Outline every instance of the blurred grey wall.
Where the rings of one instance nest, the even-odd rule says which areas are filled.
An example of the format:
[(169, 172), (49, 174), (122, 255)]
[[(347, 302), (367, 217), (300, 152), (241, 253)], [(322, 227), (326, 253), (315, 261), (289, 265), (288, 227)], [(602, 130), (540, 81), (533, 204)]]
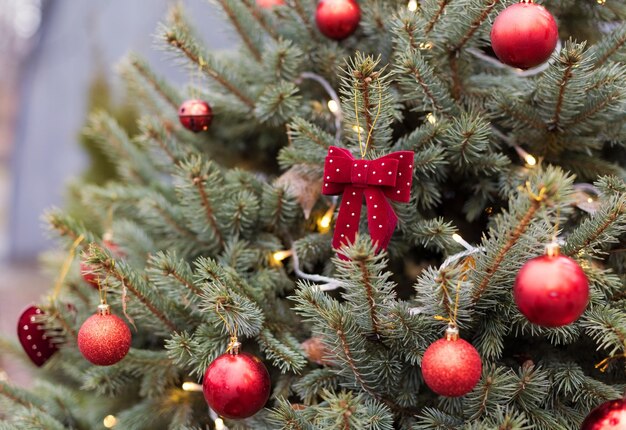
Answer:
[[(184, 84), (189, 75), (167, 62), (165, 53), (154, 49), (154, 37), (158, 22), (164, 18), (171, 1), (162, 0), (138, 1), (116, 0), (48, 0), (45, 5), (39, 43), (28, 60), (21, 78), (20, 104), (16, 136), (11, 164), (13, 182), (9, 204), (9, 258), (16, 260), (35, 258), (39, 252), (50, 246), (42, 227), (41, 216), (45, 209), (62, 203), (64, 184), (84, 168), (86, 160), (76, 138), (86, 118), (87, 92), (96, 68), (106, 64), (107, 74), (114, 76), (114, 66), (124, 54), (130, 51), (140, 52), (159, 73), (174, 82)], [(183, 0), (189, 17), (209, 48), (218, 50), (233, 48), (236, 38), (219, 12), (206, 0)]]

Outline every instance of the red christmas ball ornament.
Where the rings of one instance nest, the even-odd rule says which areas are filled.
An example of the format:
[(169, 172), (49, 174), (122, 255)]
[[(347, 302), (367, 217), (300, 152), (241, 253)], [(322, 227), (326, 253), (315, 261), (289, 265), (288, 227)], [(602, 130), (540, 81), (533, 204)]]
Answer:
[(582, 424), (581, 430), (626, 430), (626, 399), (620, 399), (606, 402), (591, 411)]
[(110, 313), (110, 306), (106, 304), (102, 304), (98, 306), (98, 312), (94, 315), (88, 318), (82, 325), (78, 333), (77, 341), (79, 350), (86, 359), (95, 365), (107, 366), (115, 364), (123, 359), (128, 352), (131, 344), (131, 334), (130, 330), (124, 321), (120, 318)]
[(457, 328), (451, 325), (446, 331), (446, 337), (435, 342), (426, 349), (421, 363), (422, 374), (426, 385), (437, 394), (447, 397), (460, 397), (470, 392), (476, 385), (480, 379), (482, 371), (482, 364), (480, 356), (474, 346), (459, 337)]
[(215, 359), (209, 366), (206, 371), (203, 382), (203, 388), (204, 396), (209, 406), (219, 415), (231, 419), (242, 419), (250, 417), (262, 409), (269, 397), (271, 385), (269, 374), (265, 366), (258, 357), (247, 353), (239, 353), (236, 349), (224, 354)]
[(327, 37), (336, 40), (342, 40), (354, 33), (358, 26), (361, 16), (361, 12), (358, 3), (354, 0), (320, 0), (317, 7), (316, 14), (316, 23), (319, 30)]
[[(80, 261), (80, 273), (84, 280), (89, 284), (95, 289), (99, 289), (99, 285), (98, 276), (94, 272), (93, 268), (87, 263), (83, 261)], [(125, 254), (120, 248), (112, 239), (112, 235), (109, 231), (103, 235), (102, 245), (109, 250), (114, 257), (118, 257), (122, 258), (125, 257)]]
[(559, 247), (555, 244), (551, 244), (546, 247), (546, 255), (534, 258), (523, 265), (516, 278), (513, 290), (515, 303), (522, 314), (531, 322), (538, 325), (549, 327), (558, 327), (572, 323), (580, 317), (586, 308), (589, 300), (589, 287), (587, 278), (584, 272), (576, 262), (570, 258), (559, 254)]
[(256, 4), (261, 8), (268, 9), (270, 9), (276, 6), (280, 6), (285, 5), (284, 0), (256, 0)]
[(36, 366), (40, 367), (47, 362), (52, 355), (57, 352), (58, 348), (46, 334), (44, 326), (38, 317), (45, 314), (43, 310), (36, 306), (28, 306), (22, 313), (18, 320), (17, 330), (18, 338), (25, 352), (29, 358)]
[(180, 107), (178, 112), (180, 123), (187, 129), (195, 133), (208, 130), (213, 118), (213, 113), (211, 108), (207, 102), (197, 99), (185, 100)]
[(524, 0), (520, 3), (511, 5), (502, 11), (495, 19), (491, 32), (491, 42), (493, 50), (501, 62), (513, 67), (524, 69), (532, 68), (548, 60), (556, 46), (558, 38), (558, 30), (556, 22), (550, 12), (542, 6), (535, 4), (530, 0)]

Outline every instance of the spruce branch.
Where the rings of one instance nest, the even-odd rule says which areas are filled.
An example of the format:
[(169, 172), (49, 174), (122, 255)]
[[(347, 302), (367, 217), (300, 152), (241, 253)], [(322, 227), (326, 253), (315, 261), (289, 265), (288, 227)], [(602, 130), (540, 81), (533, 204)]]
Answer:
[(288, 0), (287, 3), (289, 7), (293, 9), (301, 20), (308, 32), (313, 41), (319, 41), (319, 36), (317, 32), (314, 28), (309, 17), (313, 15), (305, 8), (302, 0)]
[(248, 50), (253, 56), (257, 62), (261, 62), (262, 58), (260, 51), (251, 37), (250, 29), (245, 28), (242, 19), (241, 11), (237, 2), (230, 0), (216, 0), (223, 10), (241, 38)]
[(594, 65), (597, 69), (603, 66), (617, 54), (623, 54), (624, 47), (626, 46), (626, 24), (623, 23), (608, 35), (604, 37), (601, 41), (594, 45), (591, 49), (595, 58)]
[(471, 22), (458, 42), (453, 43), (450, 49), (450, 55), (449, 53), (451, 64), (456, 57), (461, 49), (465, 46), (487, 19), (489, 16), (499, 4), (501, 0), (487, 0), (487, 4), (482, 4), (476, 9), (471, 11), (472, 15), (476, 15)]
[(177, 111), (182, 101), (181, 97), (177, 94), (175, 90), (168, 85), (164, 80), (156, 76), (144, 60), (135, 54), (130, 54), (127, 59), (127, 63), (137, 74), (143, 78), (144, 82), (148, 84), (174, 111)]
[(438, 0), (438, 8), (436, 12), (431, 17), (426, 25), (424, 29), (424, 34), (427, 35), (430, 33), (444, 12), (444, 10), (448, 4), (449, 4), (450, 0)]
[(226, 68), (207, 54), (201, 52), (197, 43), (189, 34), (185, 29), (174, 24), (170, 29), (164, 30), (163, 37), (166, 43), (171, 47), (175, 48), (200, 69), (204, 73), (213, 79), (225, 89), (234, 96), (250, 110), (254, 108), (255, 104), (251, 97), (243, 92), (240, 88), (245, 88), (245, 85), (238, 85), (226, 76)]
[[(152, 283), (160, 287), (167, 287), (174, 290), (177, 286), (182, 286), (194, 295), (200, 295), (202, 290), (194, 284), (192, 272), (191, 268), (188, 263), (178, 258), (175, 252), (167, 252), (159, 251), (156, 255), (151, 255), (146, 263), (147, 267), (146, 271)], [(165, 279), (170, 279), (175, 282), (169, 282)]]
[(144, 278), (140, 277), (124, 260), (114, 259), (108, 250), (96, 244), (91, 244), (89, 248), (87, 261), (97, 275), (103, 279), (108, 279), (110, 283), (112, 278), (118, 281), (120, 288), (126, 287), (161, 323), (171, 331), (176, 331), (176, 325), (167, 316), (164, 306), (163, 299), (152, 289), (147, 284)]
[[(568, 198), (573, 178), (566, 175), (559, 168), (549, 167), (544, 170), (539, 169), (534, 172), (528, 183), (528, 190), (520, 191), (516, 196), (512, 196), (509, 202), (509, 213), (504, 213), (498, 216), (496, 222), (496, 227), (490, 229), (490, 238), (483, 239), (483, 245), (487, 252), (477, 258), (477, 269), (472, 276), (475, 286), (472, 295), (472, 300), (475, 305), (479, 301), (504, 262), (509, 258), (509, 253), (523, 236), (540, 213), (542, 206), (548, 207), (558, 205), (562, 213), (567, 209), (564, 203)], [(532, 228), (537, 229), (537, 224)]]
[(264, 13), (254, 0), (243, 0), (243, 3), (248, 10), (251, 15), (257, 20), (259, 24), (268, 34), (271, 38), (275, 40), (279, 40), (278, 34), (268, 19), (266, 13)]

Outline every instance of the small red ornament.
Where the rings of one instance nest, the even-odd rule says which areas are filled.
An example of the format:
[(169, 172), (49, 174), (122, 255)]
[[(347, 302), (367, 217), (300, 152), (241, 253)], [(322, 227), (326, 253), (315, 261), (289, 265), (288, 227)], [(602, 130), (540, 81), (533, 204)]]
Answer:
[[(94, 272), (93, 268), (86, 262), (81, 260), (80, 263), (80, 273), (84, 280), (89, 284), (95, 289), (99, 289), (99, 285), (98, 276)], [(114, 257), (119, 257), (123, 258), (125, 255), (118, 245), (112, 240), (112, 235), (109, 231), (103, 236), (102, 245), (109, 250)]]
[(559, 254), (559, 248), (557, 244), (551, 244), (546, 247), (546, 255), (534, 258), (523, 265), (516, 278), (513, 290), (515, 303), (522, 314), (531, 322), (538, 325), (549, 327), (558, 327), (572, 323), (581, 316), (587, 306), (589, 298), (589, 287), (587, 278), (584, 272), (576, 262), (570, 258)]
[(556, 22), (550, 12), (542, 6), (535, 4), (530, 0), (522, 0), (521, 3), (511, 5), (502, 11), (495, 19), (491, 32), (491, 41), (492, 47), (500, 61), (510, 66), (523, 69), (532, 68), (548, 60), (556, 46), (558, 38), (558, 30)]
[(58, 349), (57, 345), (48, 338), (45, 332), (43, 324), (37, 321), (37, 317), (44, 314), (43, 310), (36, 306), (30, 306), (24, 310), (18, 320), (17, 330), (18, 338), (25, 352), (30, 359), (36, 366), (41, 367)]
[(626, 430), (626, 399), (620, 399), (618, 400), (609, 401), (602, 404), (590, 412), (590, 413), (584, 421), (580, 430)]
[(242, 419), (250, 417), (262, 409), (269, 397), (271, 385), (269, 374), (265, 366), (259, 358), (251, 354), (238, 352), (238, 343), (232, 350), (218, 357), (210, 364), (205, 373), (203, 384), (204, 396), (209, 406), (219, 415), (231, 419)]
[(316, 21), (318, 29), (327, 37), (336, 40), (342, 40), (348, 37), (357, 29), (361, 16), (361, 12), (358, 3), (354, 0), (320, 0), (317, 6), (316, 15)]
[(208, 130), (209, 127), (212, 121), (213, 115), (212, 110), (208, 103), (197, 99), (185, 100), (180, 107), (178, 112), (180, 123), (187, 129), (195, 133)]
[(446, 331), (446, 337), (435, 342), (428, 347), (424, 354), (421, 366), (423, 378), (427, 386), (437, 394), (447, 397), (460, 397), (470, 392), (476, 385), (480, 379), (482, 371), (482, 362), (477, 350), (469, 343), (459, 337), (457, 328), (451, 324)]
[(261, 8), (268, 9), (270, 9), (276, 6), (280, 6), (285, 5), (284, 0), (256, 0), (256, 4)]
[(77, 341), (79, 350), (86, 359), (94, 364), (104, 366), (112, 365), (122, 360), (128, 352), (131, 344), (131, 334), (130, 330), (124, 321), (120, 318), (110, 313), (110, 306), (106, 304), (100, 304), (97, 313), (88, 318), (82, 325), (78, 333)]

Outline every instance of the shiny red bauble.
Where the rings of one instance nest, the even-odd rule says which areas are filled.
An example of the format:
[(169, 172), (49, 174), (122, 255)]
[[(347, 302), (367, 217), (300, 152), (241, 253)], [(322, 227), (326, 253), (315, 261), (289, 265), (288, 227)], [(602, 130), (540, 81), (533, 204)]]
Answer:
[(526, 69), (534, 67), (549, 59), (556, 46), (558, 38), (558, 30), (556, 22), (550, 12), (542, 6), (529, 1), (511, 5), (502, 11), (495, 19), (491, 32), (491, 42), (493, 50), (501, 62), (516, 68)]
[(270, 9), (276, 6), (280, 6), (285, 4), (283, 0), (256, 0), (256, 4), (260, 7), (266, 9)]
[(195, 133), (208, 130), (213, 118), (213, 113), (211, 107), (204, 101), (196, 99), (191, 99), (183, 102), (179, 109), (178, 114), (180, 122), (185, 128)]
[(218, 357), (209, 365), (204, 376), (203, 387), (204, 396), (209, 406), (219, 415), (231, 419), (242, 419), (250, 417), (262, 409), (269, 397), (271, 385), (269, 374), (265, 366), (258, 357), (247, 353), (241, 353), (235, 354), (227, 353)]
[(580, 430), (626, 430), (626, 400), (623, 399), (606, 402), (602, 404), (590, 412), (590, 413), (584, 421)]
[(105, 366), (116, 364), (124, 358), (130, 349), (132, 339), (130, 330), (125, 322), (120, 318), (110, 313), (110, 309), (108, 305), (100, 305), (96, 314), (88, 318), (82, 325), (78, 333), (77, 341), (80, 352), (87, 360), (96, 365)]
[(36, 366), (41, 367), (58, 349), (57, 344), (53, 342), (46, 334), (44, 325), (39, 318), (45, 314), (43, 310), (37, 306), (30, 306), (23, 311), (18, 320), (17, 330), (18, 338), (25, 352), (30, 359)]
[(423, 357), (421, 367), (424, 380), (427, 386), (438, 395), (449, 397), (458, 397), (469, 393), (477, 384), (480, 379), (482, 370), (482, 362), (477, 350), (469, 343), (461, 339), (453, 339), (443, 338), (430, 345), (426, 350)]
[(549, 327), (558, 327), (572, 323), (580, 317), (586, 308), (589, 300), (589, 287), (586, 275), (577, 263), (569, 257), (558, 255), (545, 255), (532, 259), (523, 265), (516, 278), (513, 290), (515, 303), (522, 314), (531, 322), (538, 325)]
[(358, 3), (354, 0), (320, 0), (317, 7), (316, 14), (316, 23), (319, 31), (329, 38), (336, 40), (342, 40), (354, 33), (360, 23), (361, 13)]

